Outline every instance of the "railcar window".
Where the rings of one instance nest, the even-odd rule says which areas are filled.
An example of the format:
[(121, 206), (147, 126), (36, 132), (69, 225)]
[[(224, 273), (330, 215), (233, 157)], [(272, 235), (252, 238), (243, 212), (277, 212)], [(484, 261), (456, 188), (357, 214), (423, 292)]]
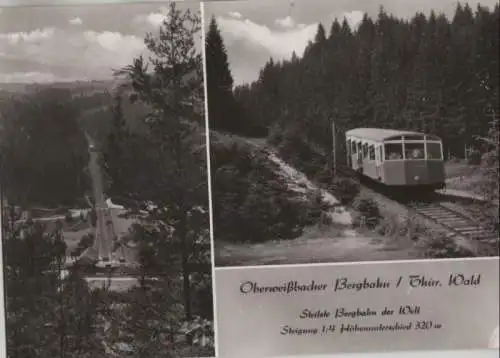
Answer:
[(371, 160), (375, 160), (375, 147), (374, 145), (370, 145), (369, 148), (369, 159)]
[(357, 152), (361, 153), (362, 149), (362, 144), (361, 142), (357, 142)]
[(405, 157), (408, 161), (409, 160), (425, 159), (425, 147), (423, 142), (419, 142), (421, 143), (406, 143), (404, 144), (405, 150)]
[(403, 147), (402, 143), (388, 143), (384, 145), (385, 155), (385, 160), (394, 160), (403, 159)]
[(352, 147), (352, 154), (356, 154), (357, 152), (357, 146), (355, 141), (352, 141), (351, 145)]
[(363, 145), (363, 158), (368, 158), (368, 144), (366, 143), (364, 144)]
[(433, 159), (442, 160), (441, 149), (441, 143), (437, 143), (427, 142), (426, 147), (427, 145), (427, 159)]

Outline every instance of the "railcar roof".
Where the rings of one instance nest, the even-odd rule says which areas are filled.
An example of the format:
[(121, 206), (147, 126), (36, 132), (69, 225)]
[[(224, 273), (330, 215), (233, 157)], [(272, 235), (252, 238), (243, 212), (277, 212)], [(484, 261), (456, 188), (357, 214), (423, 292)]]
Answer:
[(361, 138), (378, 141), (382, 141), (391, 137), (405, 135), (425, 135), (422, 133), (411, 131), (402, 131), (389, 129), (371, 128), (356, 128), (346, 132), (346, 136), (353, 136), (359, 138)]

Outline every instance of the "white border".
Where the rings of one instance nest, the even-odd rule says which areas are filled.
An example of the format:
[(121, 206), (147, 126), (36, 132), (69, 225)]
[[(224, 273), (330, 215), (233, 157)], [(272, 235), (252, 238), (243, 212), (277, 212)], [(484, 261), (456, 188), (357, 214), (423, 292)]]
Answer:
[[(0, 8), (18, 8), (41, 7), (73, 7), (90, 6), (113, 5), (165, 5), (169, 2), (190, 3), (201, 3), (202, 0), (73, 0), (4, 0), (0, 0)], [(207, 0), (211, 2), (215, 0)], [(238, 0), (230, 0), (234, 2)]]
[(208, 103), (207, 75), (206, 60), (206, 40), (205, 13), (204, 2), (200, 2), (200, 11), (202, 30), (202, 49), (203, 69), (204, 97), (205, 119), (205, 132), (206, 136), (205, 141), (206, 148), (207, 168), (208, 191), (209, 201), (210, 250), (211, 251), (212, 283), (213, 318), (214, 342), (215, 357), (219, 356), (218, 351), (217, 316), (215, 270), (215, 259), (213, 218), (212, 195), (211, 168), (210, 141), (210, 131), (209, 124)]
[(324, 263), (286, 264), (282, 264), (246, 266), (227, 266), (215, 267), (216, 271), (228, 270), (261, 269), (293, 268), (327, 267), (332, 266), (366, 265), (373, 264), (390, 264), (413, 263), (419, 263), (423, 264), (426, 262), (446, 262), (455, 261), (460, 262), (467, 261), (490, 260), (499, 260), (500, 256), (493, 256), (489, 257), (480, 257), (458, 258), (423, 259), (419, 260), (391, 260), (369, 261), (356, 261)]

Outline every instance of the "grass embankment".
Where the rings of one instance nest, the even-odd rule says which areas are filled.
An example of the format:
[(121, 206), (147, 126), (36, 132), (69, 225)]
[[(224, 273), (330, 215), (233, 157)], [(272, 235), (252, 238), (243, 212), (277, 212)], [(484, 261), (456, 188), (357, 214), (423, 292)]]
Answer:
[(321, 203), (318, 199), (317, 193), (298, 193), (290, 190), (287, 183), (277, 175), (278, 167), (267, 158), (267, 154), (241, 138), (212, 133), (210, 138), (211, 148), (212, 194), (214, 218), (214, 226), (216, 245), (221, 242), (238, 243), (256, 243), (277, 240), (292, 239), (301, 235), (303, 228), (318, 220), (322, 212)]

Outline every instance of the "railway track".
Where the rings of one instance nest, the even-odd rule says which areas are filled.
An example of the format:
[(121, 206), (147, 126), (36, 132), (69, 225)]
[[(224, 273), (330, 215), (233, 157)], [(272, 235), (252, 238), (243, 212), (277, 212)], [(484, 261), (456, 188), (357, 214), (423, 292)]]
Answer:
[(423, 203), (425, 202), (417, 202), (406, 204), (406, 206), (418, 214), (441, 225), (453, 234), (454, 236), (466, 238), (475, 241), (487, 241), (497, 238), (496, 234), (480, 223), (464, 214), (448, 207), (439, 202)]
[[(477, 252), (481, 252), (483, 248), (487, 248), (494, 240), (498, 240), (498, 233), (491, 230), (485, 225), (481, 223), (477, 220), (457, 210), (452, 209), (444, 204), (447, 200), (437, 194), (430, 198), (424, 199), (419, 199), (412, 201), (408, 201), (408, 198), (401, 198), (381, 190), (374, 189), (354, 174), (349, 168), (341, 167), (338, 172), (356, 181), (367, 192), (383, 196), (386, 200), (391, 200), (404, 207), (409, 211), (427, 220), (439, 225), (449, 233), (449, 238), (452, 238)], [(456, 201), (461, 202), (460, 197)]]

